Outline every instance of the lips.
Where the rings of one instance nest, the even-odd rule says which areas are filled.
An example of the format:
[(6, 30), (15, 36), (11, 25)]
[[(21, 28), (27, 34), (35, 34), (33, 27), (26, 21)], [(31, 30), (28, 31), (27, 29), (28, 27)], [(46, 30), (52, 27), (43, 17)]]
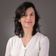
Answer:
[(25, 22), (28, 23), (33, 23), (31, 22), (27, 21), (29, 22)]

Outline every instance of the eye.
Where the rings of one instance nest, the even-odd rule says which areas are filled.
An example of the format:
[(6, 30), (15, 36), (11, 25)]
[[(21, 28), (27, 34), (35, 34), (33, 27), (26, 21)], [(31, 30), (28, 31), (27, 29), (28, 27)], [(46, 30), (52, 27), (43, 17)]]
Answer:
[(27, 17), (27, 14), (26, 13), (22, 16)]
[(34, 16), (36, 14), (32, 13), (31, 12), (30, 16)]
[(32, 13), (29, 15), (32, 16), (34, 14)]
[(23, 15), (26, 17), (27, 17), (27, 14)]
[(27, 17), (27, 14), (23, 14), (25, 15), (22, 15), (22, 17)]

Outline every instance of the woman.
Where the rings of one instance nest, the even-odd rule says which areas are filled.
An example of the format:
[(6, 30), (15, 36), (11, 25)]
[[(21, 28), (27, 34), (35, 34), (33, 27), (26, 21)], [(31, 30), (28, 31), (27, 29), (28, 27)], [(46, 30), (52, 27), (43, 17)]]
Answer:
[(31, 2), (25, 2), (19, 6), (16, 10), (15, 15), (15, 21), (14, 19), (15, 25), (15, 34), (17, 34), (9, 39), (7, 44), (5, 56), (48, 56), (49, 54), (49, 41), (48, 37), (43, 35), (43, 34), (40, 33), (39, 26), (38, 22), (40, 17), (39, 16), (34, 6)]

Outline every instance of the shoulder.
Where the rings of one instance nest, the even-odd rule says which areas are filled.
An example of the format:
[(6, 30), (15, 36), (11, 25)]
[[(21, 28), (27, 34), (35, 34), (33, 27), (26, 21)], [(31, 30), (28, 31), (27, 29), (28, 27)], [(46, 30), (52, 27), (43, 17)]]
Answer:
[(40, 41), (41, 42), (49, 42), (49, 38), (43, 34), (39, 32), (37, 34), (36, 32), (36, 36)]
[(36, 36), (41, 38), (42, 39), (47, 38), (45, 39), (49, 39), (47, 36), (39, 32), (38, 33), (37, 31)]
[(12, 41), (13, 39), (13, 41), (19, 39), (19, 36), (15, 35), (15, 36), (10, 37), (8, 41)]
[(20, 40), (19, 39), (19, 36), (15, 35), (15, 36), (10, 37), (8, 40), (7, 44), (12, 44), (12, 45), (16, 43), (16, 41)]

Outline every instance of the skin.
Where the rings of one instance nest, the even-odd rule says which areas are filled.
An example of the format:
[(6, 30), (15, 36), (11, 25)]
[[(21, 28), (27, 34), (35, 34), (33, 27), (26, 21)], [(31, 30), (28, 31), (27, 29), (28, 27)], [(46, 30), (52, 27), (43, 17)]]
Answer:
[(24, 35), (22, 39), (22, 41), (25, 47), (27, 45), (30, 40), (31, 40), (32, 36), (33, 27), (35, 23), (35, 12), (33, 8), (31, 7), (27, 9), (25, 15), (26, 16), (22, 16), (19, 21), (20, 22), (22, 26), (24, 31)]

